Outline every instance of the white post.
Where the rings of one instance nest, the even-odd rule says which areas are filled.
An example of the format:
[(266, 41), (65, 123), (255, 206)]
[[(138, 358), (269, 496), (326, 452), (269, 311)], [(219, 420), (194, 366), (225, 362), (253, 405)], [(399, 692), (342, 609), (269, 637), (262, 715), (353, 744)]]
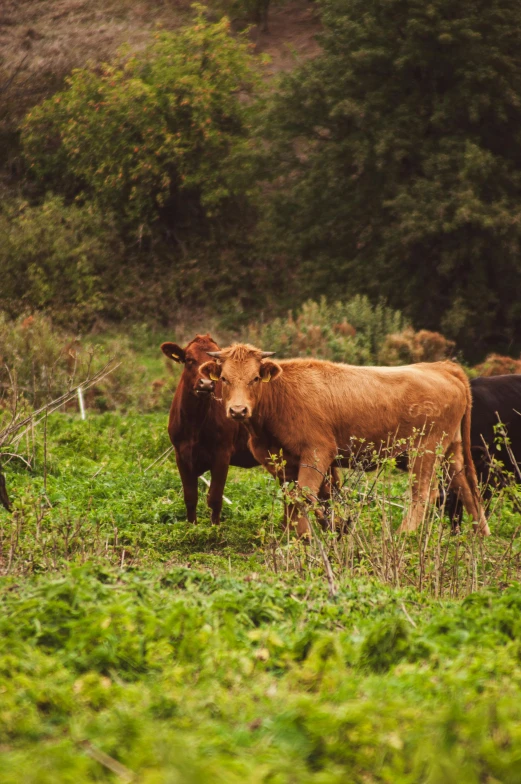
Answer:
[[(207, 487), (210, 487), (210, 483), (208, 479), (203, 475), (202, 474), (199, 478), (205, 483)], [(228, 505), (232, 505), (232, 501), (223, 494), (223, 499)]]
[(83, 391), (81, 387), (82, 386), (80, 386), (77, 391), (80, 411), (81, 419), (84, 420), (86, 419), (86, 415), (84, 402)]

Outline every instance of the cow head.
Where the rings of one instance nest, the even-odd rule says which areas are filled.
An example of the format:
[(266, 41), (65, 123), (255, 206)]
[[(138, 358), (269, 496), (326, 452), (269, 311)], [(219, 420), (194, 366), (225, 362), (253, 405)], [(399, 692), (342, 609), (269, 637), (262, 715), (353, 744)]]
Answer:
[(207, 351), (218, 351), (219, 347), (213, 340), (210, 335), (197, 335), (184, 349), (172, 342), (166, 342), (161, 345), (161, 349), (166, 356), (176, 362), (184, 364), (182, 380), (188, 389), (196, 396), (200, 398), (208, 398), (215, 390), (215, 381), (200, 374), (200, 366), (206, 362), (208, 358)]
[(264, 352), (248, 344), (236, 344), (221, 351), (207, 351), (214, 359), (201, 366), (200, 371), (205, 378), (216, 381), (220, 379), (222, 383), (222, 397), (227, 417), (240, 421), (249, 419), (252, 415), (259, 400), (267, 384), (275, 380), (282, 372), (281, 366), (268, 358), (275, 352)]

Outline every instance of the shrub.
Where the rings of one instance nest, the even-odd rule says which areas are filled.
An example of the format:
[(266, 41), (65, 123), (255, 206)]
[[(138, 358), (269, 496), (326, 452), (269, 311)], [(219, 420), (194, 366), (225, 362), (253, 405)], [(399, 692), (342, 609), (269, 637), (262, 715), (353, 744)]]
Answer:
[[(87, 377), (96, 374), (112, 357), (120, 361), (118, 368), (84, 393), (87, 407), (99, 411), (134, 408), (142, 410), (158, 409), (167, 410), (177, 378), (165, 373), (164, 377), (151, 383), (136, 353), (130, 348), (130, 341), (124, 336), (105, 340), (103, 345), (95, 344), (76, 335), (56, 329), (50, 319), (42, 314), (24, 315), (13, 321), (0, 311), (0, 409), (12, 393), (13, 380), (20, 399), (37, 406), (58, 397)], [(76, 402), (69, 406), (76, 410)]]
[(378, 361), (384, 365), (394, 365), (409, 364), (417, 362), (431, 362), (443, 360), (449, 358), (455, 347), (455, 343), (445, 338), (442, 334), (426, 330), (414, 331), (410, 326), (401, 332), (388, 335), (385, 339), (378, 354)]
[(111, 274), (122, 261), (122, 246), (110, 218), (104, 216), (93, 206), (66, 205), (60, 196), (48, 196), (40, 206), (31, 206), (26, 202), (9, 202), (0, 207), (0, 267), (2, 271), (0, 307), (18, 314), (22, 308), (52, 309), (55, 314), (73, 325), (91, 317), (103, 307), (105, 292), (109, 285)]
[(404, 328), (405, 323), (400, 313), (389, 308), (381, 303), (373, 306), (367, 297), (357, 296), (348, 301), (328, 304), (324, 297), (319, 302), (309, 301), (303, 304), (295, 316), (290, 312), (286, 319), (278, 318), (267, 324), (251, 324), (246, 332), (245, 339), (267, 350), (277, 351), (280, 356), (314, 356), (331, 360), (363, 365), (374, 364), (379, 351), (389, 332), (396, 332)]
[(270, 0), (219, 0), (218, 7), (222, 9), (231, 20), (235, 28), (244, 26), (250, 23), (258, 24), (263, 31), (267, 31), (268, 27), (268, 18), (269, 10), (272, 4)]
[(385, 672), (407, 654), (409, 631), (403, 619), (383, 619), (373, 627), (362, 644), (360, 652), (360, 665), (376, 673)]
[(46, 101), (27, 115), (22, 127), (22, 139), (26, 160), (38, 181), (68, 194), (88, 196), (119, 215), (122, 221), (140, 232), (161, 215), (170, 226), (180, 229), (229, 210), (238, 212), (251, 185), (249, 142), (251, 103), (246, 97), (259, 83), (246, 42), (231, 36), (227, 18), (213, 24), (204, 19), (203, 9), (199, 8), (194, 24), (175, 33), (160, 32), (145, 52), (127, 57), (123, 51), (115, 63), (95, 70), (76, 70), (68, 80), (67, 88)]
[(488, 355), (484, 361), (473, 369), (478, 376), (491, 376), (507, 374), (514, 374), (521, 373), (521, 358), (517, 359), (492, 353)]

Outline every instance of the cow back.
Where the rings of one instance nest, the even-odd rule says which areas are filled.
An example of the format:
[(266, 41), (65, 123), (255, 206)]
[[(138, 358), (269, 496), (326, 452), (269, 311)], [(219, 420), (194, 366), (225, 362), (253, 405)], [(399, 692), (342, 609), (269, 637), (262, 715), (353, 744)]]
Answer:
[(504, 425), (510, 442), (511, 450), (517, 463), (521, 463), (521, 375), (501, 375), (503, 376), (481, 377), (471, 380), (471, 388), (473, 401), (471, 425), (471, 438), (473, 457), (479, 473), (483, 476), (487, 469), (488, 462), (487, 447), (490, 454), (503, 461), (507, 469), (514, 468), (504, 447), (498, 450), (495, 442), (501, 438), (497, 428), (500, 422)]

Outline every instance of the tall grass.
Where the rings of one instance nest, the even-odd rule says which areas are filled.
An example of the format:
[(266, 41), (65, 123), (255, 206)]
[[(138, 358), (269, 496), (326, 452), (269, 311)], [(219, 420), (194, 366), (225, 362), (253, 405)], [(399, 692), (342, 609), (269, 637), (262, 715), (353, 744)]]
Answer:
[[(497, 483), (488, 504), (492, 536), (484, 538), (476, 534), (470, 519), (459, 529), (453, 530), (445, 513), (444, 493), (441, 503), (427, 505), (420, 527), (413, 533), (398, 533), (398, 527), (411, 501), (413, 476), (411, 471), (401, 473), (396, 470), (394, 461), (382, 450), (371, 458), (373, 471), (366, 473), (360, 460), (343, 472), (341, 486), (333, 490), (332, 497), (325, 507), (299, 496), (300, 508), (306, 507), (313, 534), (309, 543), (298, 542), (290, 529), (282, 531), (275, 516), (264, 534), (264, 557), (266, 565), (275, 571), (320, 572), (329, 583), (345, 578), (373, 578), (384, 584), (398, 588), (410, 586), (435, 598), (462, 598), (478, 590), (503, 587), (521, 578), (520, 516), (521, 490), (514, 477), (497, 464), (496, 471), (501, 471), (502, 483)], [(447, 467), (439, 465), (431, 479), (433, 485), (448, 486)], [(287, 483), (281, 490), (272, 490), (288, 503), (295, 502), (295, 488)]]

